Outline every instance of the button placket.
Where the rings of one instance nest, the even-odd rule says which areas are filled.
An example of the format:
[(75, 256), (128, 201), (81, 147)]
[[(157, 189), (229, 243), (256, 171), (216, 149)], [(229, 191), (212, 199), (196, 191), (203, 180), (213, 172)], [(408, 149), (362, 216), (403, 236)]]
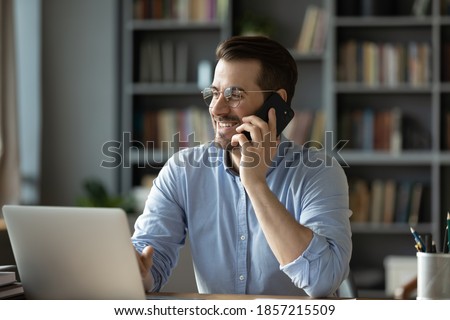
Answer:
[(237, 207), (237, 220), (238, 224), (237, 233), (238, 240), (237, 245), (237, 275), (236, 284), (237, 292), (244, 294), (246, 293), (247, 266), (248, 234), (247, 217), (246, 206), (247, 208), (247, 203), (245, 190), (240, 181), (240, 179), (236, 179), (236, 184), (238, 185), (240, 192), (240, 196)]

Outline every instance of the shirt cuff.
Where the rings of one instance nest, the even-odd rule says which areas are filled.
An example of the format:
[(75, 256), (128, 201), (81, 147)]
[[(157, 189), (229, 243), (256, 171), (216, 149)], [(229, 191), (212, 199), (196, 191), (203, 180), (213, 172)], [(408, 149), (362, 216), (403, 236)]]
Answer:
[(298, 258), (291, 262), (283, 266), (280, 266), (280, 270), (284, 272), (292, 281), (297, 287), (302, 288), (309, 286), (310, 282), (310, 278), (316, 277), (319, 271), (318, 268), (318, 260), (322, 253), (328, 246), (327, 242), (325, 238), (314, 233), (313, 232), (313, 237), (310, 243), (305, 251)]

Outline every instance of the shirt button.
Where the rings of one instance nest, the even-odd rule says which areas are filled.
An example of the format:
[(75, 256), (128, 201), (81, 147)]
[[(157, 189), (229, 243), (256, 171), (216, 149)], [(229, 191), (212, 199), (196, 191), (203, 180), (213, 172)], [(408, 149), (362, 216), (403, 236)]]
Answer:
[(244, 281), (245, 277), (242, 275), (240, 275), (239, 278), (240, 281)]
[(244, 241), (246, 239), (245, 235), (241, 235), (240, 240)]

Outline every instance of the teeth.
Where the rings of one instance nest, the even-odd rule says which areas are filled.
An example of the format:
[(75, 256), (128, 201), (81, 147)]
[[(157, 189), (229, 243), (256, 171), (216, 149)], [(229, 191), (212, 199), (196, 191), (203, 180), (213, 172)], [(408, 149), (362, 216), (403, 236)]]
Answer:
[(219, 123), (219, 126), (221, 127), (230, 128), (228, 127), (232, 127), (235, 125), (231, 123)]

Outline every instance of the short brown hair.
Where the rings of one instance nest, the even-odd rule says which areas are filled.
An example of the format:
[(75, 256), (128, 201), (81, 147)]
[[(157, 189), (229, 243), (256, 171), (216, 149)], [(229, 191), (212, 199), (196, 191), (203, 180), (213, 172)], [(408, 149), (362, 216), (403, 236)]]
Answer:
[(291, 103), (293, 97), (295, 92), (295, 87), (298, 75), (297, 65), (294, 59), (287, 49), (277, 42), (267, 37), (261, 36), (234, 36), (218, 45), (216, 52), (216, 56), (217, 60), (222, 59), (226, 61), (239, 60), (256, 60), (260, 62), (261, 66), (261, 74), (258, 75), (257, 84), (264, 90), (275, 89), (273, 90), (285, 89), (287, 93), (287, 102)]

